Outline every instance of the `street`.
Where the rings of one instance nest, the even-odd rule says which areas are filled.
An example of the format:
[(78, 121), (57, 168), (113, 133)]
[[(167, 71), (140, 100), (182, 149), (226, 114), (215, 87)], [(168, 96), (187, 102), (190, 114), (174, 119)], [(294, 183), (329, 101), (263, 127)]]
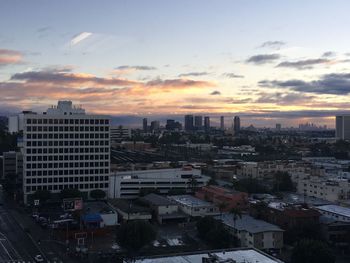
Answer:
[(33, 242), (27, 234), (23, 230), (20, 226), (12, 216), (6, 209), (5, 207), (1, 206), (0, 209), (0, 260), (5, 262), (12, 260), (12, 261), (17, 260), (33, 261), (35, 256), (41, 253)]

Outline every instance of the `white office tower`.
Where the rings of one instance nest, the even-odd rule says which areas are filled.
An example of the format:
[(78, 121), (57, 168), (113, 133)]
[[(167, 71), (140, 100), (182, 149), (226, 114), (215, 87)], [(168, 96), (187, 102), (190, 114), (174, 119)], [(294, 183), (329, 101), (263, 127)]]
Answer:
[(343, 140), (350, 140), (350, 115), (345, 115), (341, 116), (336, 116), (336, 139)]
[(54, 193), (58, 193), (64, 189), (71, 188), (78, 189), (83, 192), (89, 192), (94, 189), (100, 189), (107, 192), (110, 170), (110, 121), (109, 116), (85, 114), (85, 110), (80, 107), (74, 107), (71, 101), (59, 101), (57, 107), (52, 107), (42, 114), (24, 114), (23, 125), (23, 183), (24, 201), (27, 202), (28, 195), (33, 193), (37, 190), (48, 190)]

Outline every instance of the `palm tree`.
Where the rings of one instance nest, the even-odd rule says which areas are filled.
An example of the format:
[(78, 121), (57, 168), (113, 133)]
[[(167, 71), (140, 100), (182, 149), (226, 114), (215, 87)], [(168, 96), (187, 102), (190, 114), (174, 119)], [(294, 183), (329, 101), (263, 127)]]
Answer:
[(193, 191), (194, 193), (198, 185), (198, 182), (196, 178), (192, 176), (193, 177), (189, 178), (188, 182), (190, 185), (192, 193)]
[(238, 218), (242, 218), (242, 213), (240, 209), (236, 208), (232, 208), (230, 211), (230, 215), (231, 214), (233, 215), (234, 229), (235, 234), (236, 232), (236, 221)]
[(220, 216), (222, 220), (222, 215), (224, 210), (227, 208), (228, 204), (228, 203), (224, 201), (225, 202), (220, 202), (218, 205), (220, 213)]

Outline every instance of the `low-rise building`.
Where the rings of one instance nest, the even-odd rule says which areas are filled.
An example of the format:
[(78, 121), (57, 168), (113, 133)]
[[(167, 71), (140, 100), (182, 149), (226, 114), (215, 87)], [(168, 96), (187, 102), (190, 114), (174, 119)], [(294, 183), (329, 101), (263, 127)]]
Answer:
[(169, 196), (168, 198), (175, 201), (179, 206), (180, 209), (185, 213), (190, 216), (195, 217), (201, 217), (211, 215), (216, 215), (220, 213), (219, 208), (214, 205), (206, 201), (204, 201), (200, 199), (190, 195), (177, 195), (175, 196)]
[(111, 144), (118, 143), (124, 140), (131, 138), (131, 129), (127, 127), (121, 125), (119, 126), (111, 126), (110, 131)]
[(116, 209), (108, 203), (101, 201), (95, 201), (91, 202), (85, 202), (84, 205), (84, 214), (82, 217), (83, 222), (89, 225), (93, 224), (93, 226), (99, 227), (114, 226), (118, 224), (118, 215)]
[(222, 187), (212, 185), (208, 185), (203, 187), (196, 191), (195, 196), (203, 200), (212, 202), (218, 206), (222, 205), (223, 207), (222, 211), (230, 211), (232, 208), (245, 209), (247, 208), (248, 194), (243, 192), (236, 191)]
[(283, 234), (284, 230), (277, 226), (273, 224), (266, 222), (262, 220), (258, 220), (248, 215), (242, 215), (241, 217), (237, 217), (234, 221), (234, 215), (225, 213), (221, 216), (217, 216), (216, 219), (222, 220), (223, 224), (227, 227), (234, 236), (237, 237), (240, 242), (240, 246), (245, 247), (253, 247), (259, 249), (265, 250), (272, 249), (281, 249), (283, 246)]
[(309, 208), (305, 206), (297, 205), (289, 205), (285, 203), (281, 202), (271, 202), (268, 206), (268, 210), (267, 221), (278, 225), (284, 229), (290, 229), (294, 227), (309, 224), (318, 224), (319, 220), (320, 214), (317, 210)]
[(174, 201), (163, 196), (152, 193), (141, 198), (140, 200), (150, 206), (158, 223), (161, 224), (164, 222), (173, 222), (186, 221), (188, 218), (188, 216), (180, 210), (178, 204)]
[(132, 220), (151, 220), (152, 218), (151, 210), (148, 208), (144, 206), (142, 206), (130, 200), (116, 199), (112, 199), (108, 201), (117, 211), (119, 216), (120, 221), (124, 222)]
[(306, 177), (298, 181), (297, 187), (297, 191), (299, 194), (303, 194), (307, 196), (319, 198), (327, 200), (331, 202), (337, 202), (341, 200), (345, 200), (350, 199), (350, 184), (348, 180), (344, 179), (330, 179), (322, 177), (310, 176), (311, 177)]
[(187, 167), (174, 169), (163, 169), (141, 170), (118, 172), (110, 176), (109, 189), (109, 198), (120, 198), (131, 199), (139, 197), (141, 190), (148, 190), (157, 191), (161, 194), (168, 194), (170, 190), (182, 190), (186, 192), (192, 192), (195, 188), (204, 186), (209, 179), (209, 177), (202, 175), (200, 170)]
[(135, 263), (162, 263), (166, 262), (187, 263), (224, 263), (239, 263), (243, 262), (250, 263), (283, 263), (283, 262), (263, 252), (256, 249), (246, 248), (240, 248), (238, 249), (231, 249), (207, 251), (200, 251), (183, 253), (179, 254), (150, 257), (135, 260)]
[(2, 164), (3, 172), (2, 170), (3, 179), (11, 176), (15, 176), (18, 175), (21, 179), (23, 176), (23, 157), (21, 152), (9, 151), (11, 152), (5, 152), (3, 153)]
[(315, 207), (323, 216), (334, 219), (334, 220), (344, 222), (350, 222), (350, 208), (340, 206), (336, 205), (322, 205), (324, 206), (319, 206)]

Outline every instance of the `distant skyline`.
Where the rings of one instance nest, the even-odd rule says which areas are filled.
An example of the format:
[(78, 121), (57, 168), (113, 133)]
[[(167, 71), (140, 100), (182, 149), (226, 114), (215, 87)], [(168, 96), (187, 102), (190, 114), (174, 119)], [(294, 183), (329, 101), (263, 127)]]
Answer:
[(279, 1), (275, 0), (227, 0), (213, 1), (209, 0), (89, 1), (50, 1), (40, 0), (34, 1), (2, 0), (0, 11), (0, 113), (7, 114), (26, 109), (42, 111), (59, 100), (68, 99), (77, 104), (82, 104), (87, 111), (115, 116), (157, 117), (162, 116), (179, 116), (187, 114), (242, 116), (242, 124), (272, 127), (277, 123), (287, 126), (295, 126), (299, 123), (311, 122), (334, 127), (334, 114), (350, 110), (350, 37), (348, 33), (350, 2), (338, 0), (333, 1), (319, 0), (304, 1), (300, 0)]

